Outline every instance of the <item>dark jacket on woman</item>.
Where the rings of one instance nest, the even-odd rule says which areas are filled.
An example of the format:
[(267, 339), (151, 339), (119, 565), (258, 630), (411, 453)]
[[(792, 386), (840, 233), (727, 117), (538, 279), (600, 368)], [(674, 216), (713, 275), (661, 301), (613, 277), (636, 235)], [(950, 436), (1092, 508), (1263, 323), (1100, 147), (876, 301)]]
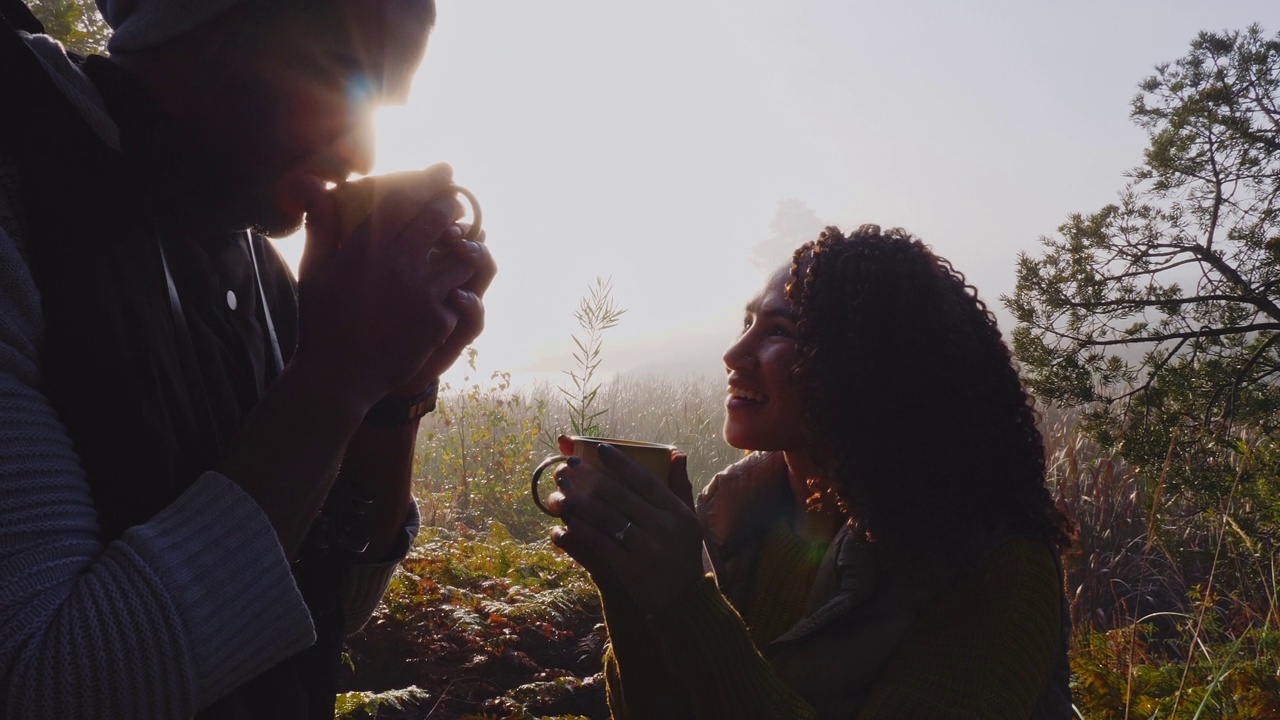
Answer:
[[(918, 674), (915, 668), (903, 666), (920, 647), (964, 656), (967, 647), (943, 648), (953, 637), (921, 638), (914, 634), (918, 619), (955, 599), (948, 590), (983, 572), (984, 565), (1004, 543), (1034, 542), (1002, 532), (933, 566), (896, 562), (848, 523), (836, 534), (819, 568), (802, 618), (789, 630), (760, 649), (781, 679), (814, 707), (819, 718), (853, 718), (870, 704), (887, 707), (889, 691), (880, 685)], [(745, 608), (762, 544), (777, 520), (794, 507), (782, 453), (753, 453), (717, 475), (698, 499), (697, 512), (721, 590), (740, 613)], [(1030, 713), (1022, 716), (1037, 720), (1055, 720), (1072, 717), (1066, 649), (1069, 638), (1069, 618), (1059, 579), (1055, 587), (1041, 588), (1040, 597), (1059, 600), (1061, 620), (1051, 663), (1042, 658), (1043, 677), (1022, 680), (1038, 683)], [(1056, 552), (1050, 551), (1058, 579), (1061, 574)], [(1018, 657), (1017, 648), (1010, 648), (1011, 657)]]

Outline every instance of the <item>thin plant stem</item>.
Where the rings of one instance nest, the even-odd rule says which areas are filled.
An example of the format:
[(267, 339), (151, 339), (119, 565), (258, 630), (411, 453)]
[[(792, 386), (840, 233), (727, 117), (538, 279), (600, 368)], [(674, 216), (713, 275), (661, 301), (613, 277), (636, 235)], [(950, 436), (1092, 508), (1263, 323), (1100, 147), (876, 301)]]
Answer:
[(1188, 650), (1178, 690), (1175, 696), (1173, 708), (1170, 717), (1175, 719), (1184, 693), (1194, 653), (1194, 646), (1199, 641), (1208, 607), (1211, 601), (1214, 581), (1227, 528), (1226, 515), (1232, 511), (1235, 493), (1248, 462), (1246, 457), (1238, 469), (1229, 492), (1223, 512), (1224, 520), (1219, 523), (1217, 539), (1215, 545), (1214, 556), (1197, 616), (1195, 628), (1192, 635), (1192, 643)]

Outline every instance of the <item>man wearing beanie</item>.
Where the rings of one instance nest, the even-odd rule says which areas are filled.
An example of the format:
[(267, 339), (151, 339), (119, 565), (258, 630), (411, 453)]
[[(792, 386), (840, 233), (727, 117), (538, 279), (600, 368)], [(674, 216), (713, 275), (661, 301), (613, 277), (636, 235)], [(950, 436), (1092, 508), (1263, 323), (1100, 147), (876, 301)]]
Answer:
[[(482, 241), (465, 241), (457, 199), (398, 191), (379, 201), (373, 217), (341, 237), (338, 206), (325, 185), (371, 169), (371, 113), (379, 103), (403, 101), (436, 15), (432, 0), (97, 0), (112, 29), (108, 57), (71, 57), (43, 31), (19, 0), (0, 4), (0, 347), (0, 718), (332, 718), (342, 638), (367, 620), (418, 529), (409, 480), (418, 420), (434, 403), (435, 380), (481, 330), (482, 296), (496, 269)], [(307, 245), (297, 283), (262, 235), (296, 228), (306, 213)], [(450, 181), (443, 165), (427, 173), (437, 189)]]

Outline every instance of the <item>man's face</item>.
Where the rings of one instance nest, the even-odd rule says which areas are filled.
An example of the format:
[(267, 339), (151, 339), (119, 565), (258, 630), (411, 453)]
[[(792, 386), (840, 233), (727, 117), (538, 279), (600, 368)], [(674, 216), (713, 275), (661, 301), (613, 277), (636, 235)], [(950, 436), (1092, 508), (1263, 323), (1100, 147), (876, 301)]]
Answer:
[(284, 233), (297, 228), (302, 218), (309, 189), (320, 183), (343, 180), (351, 173), (368, 173), (373, 161), (372, 115), (378, 104), (404, 102), (413, 73), (419, 65), (435, 12), (431, 0), (326, 0), (276, 12), (250, 11), (230, 20), (222, 41), (213, 43), (204, 52), (207, 62), (197, 62), (193, 82), (205, 82), (197, 106), (183, 120), (195, 128), (217, 170), (230, 184), (227, 197), (238, 222), (255, 225), (270, 233)]

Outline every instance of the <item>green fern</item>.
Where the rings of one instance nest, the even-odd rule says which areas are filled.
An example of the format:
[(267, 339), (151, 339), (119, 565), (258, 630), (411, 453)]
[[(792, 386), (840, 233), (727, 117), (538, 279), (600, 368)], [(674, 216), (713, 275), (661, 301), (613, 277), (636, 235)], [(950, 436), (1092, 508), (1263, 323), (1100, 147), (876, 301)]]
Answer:
[(375, 718), (383, 707), (389, 707), (398, 710), (404, 710), (407, 706), (420, 705), (431, 697), (429, 693), (415, 686), (382, 692), (356, 691), (342, 693), (337, 696), (335, 720), (353, 719), (362, 717)]

